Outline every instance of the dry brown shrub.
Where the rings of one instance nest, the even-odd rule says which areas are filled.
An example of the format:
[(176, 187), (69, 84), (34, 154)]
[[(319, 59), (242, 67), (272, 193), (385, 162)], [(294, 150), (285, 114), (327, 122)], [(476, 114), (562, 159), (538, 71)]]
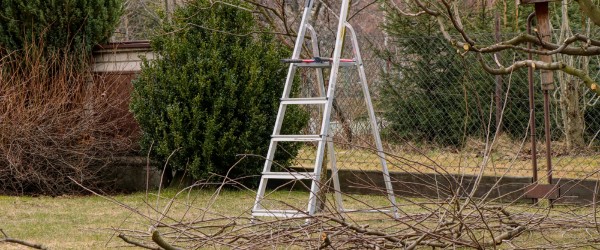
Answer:
[(68, 177), (78, 180), (93, 188), (109, 188), (112, 180), (106, 177), (117, 159), (122, 156), (130, 155), (136, 148), (137, 127), (131, 125), (133, 119), (127, 108), (128, 96), (112, 91), (114, 82), (104, 81), (102, 77), (93, 77), (87, 58), (58, 53), (46, 56), (37, 49), (42, 45), (29, 46), (26, 50), (5, 54), (0, 61), (0, 193), (57, 195), (67, 193), (76, 193), (82, 191)]

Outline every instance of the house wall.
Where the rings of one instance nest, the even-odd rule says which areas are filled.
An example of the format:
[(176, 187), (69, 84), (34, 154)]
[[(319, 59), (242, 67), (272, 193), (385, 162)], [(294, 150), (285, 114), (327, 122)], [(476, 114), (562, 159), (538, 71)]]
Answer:
[[(93, 53), (93, 61), (92, 70), (94, 74), (94, 82), (100, 84), (106, 89), (103, 94), (107, 98), (115, 98), (118, 100), (110, 102), (117, 105), (111, 107), (110, 114), (119, 117), (126, 117), (126, 119), (120, 123), (119, 131), (115, 131), (115, 135), (122, 134), (139, 133), (139, 127), (132, 114), (129, 110), (130, 99), (133, 88), (132, 82), (141, 71), (142, 57), (151, 60), (155, 58), (148, 41), (133, 41), (129, 42), (112, 43), (95, 46)], [(117, 189), (123, 191), (136, 191), (145, 190), (147, 181), (149, 188), (157, 188), (160, 183), (160, 173), (154, 165), (156, 163), (148, 163), (144, 157), (131, 156), (116, 160), (118, 165), (113, 167), (113, 172), (107, 174), (107, 177), (115, 180)]]

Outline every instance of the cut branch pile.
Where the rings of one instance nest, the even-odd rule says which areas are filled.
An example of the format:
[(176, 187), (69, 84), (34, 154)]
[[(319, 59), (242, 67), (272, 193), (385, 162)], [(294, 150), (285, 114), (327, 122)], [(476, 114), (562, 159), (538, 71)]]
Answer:
[[(118, 229), (119, 237), (128, 244), (149, 249), (192, 249), (215, 248), (242, 249), (264, 249), (296, 247), (303, 249), (412, 249), (424, 247), (489, 249), (497, 247), (525, 249), (548, 248), (577, 248), (594, 246), (600, 237), (593, 211), (588, 214), (566, 208), (554, 209), (550, 207), (511, 203), (497, 203), (469, 198), (460, 198), (456, 196), (445, 199), (406, 199), (398, 203), (399, 217), (395, 218), (391, 213), (385, 212), (389, 207), (368, 206), (367, 209), (381, 211), (374, 214), (348, 212), (343, 214), (337, 212), (330, 203), (320, 214), (298, 218), (250, 218), (249, 210), (237, 215), (226, 214), (231, 211), (217, 211), (189, 200), (181, 201), (177, 198), (169, 199), (164, 209), (152, 208), (155, 214), (148, 214), (140, 210), (121, 204), (150, 222), (149, 230)], [(183, 205), (186, 214), (181, 218), (170, 209), (176, 204)], [(176, 197), (181, 194), (188, 194), (192, 188), (205, 185), (199, 183), (194, 186), (180, 192)], [(299, 209), (280, 200), (273, 200), (292, 209)], [(217, 190), (208, 204), (214, 204), (220, 189)], [(348, 194), (347, 199), (356, 199)], [(364, 205), (369, 203), (356, 200)], [(563, 235), (568, 231), (570, 236)]]

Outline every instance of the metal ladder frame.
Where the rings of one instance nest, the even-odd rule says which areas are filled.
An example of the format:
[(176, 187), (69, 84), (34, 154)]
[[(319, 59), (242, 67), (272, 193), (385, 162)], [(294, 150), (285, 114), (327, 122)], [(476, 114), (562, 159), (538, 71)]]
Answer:
[[(330, 155), (330, 159), (337, 209), (341, 212), (358, 210), (344, 210), (342, 200), (333, 142), (329, 136), (330, 122), (336, 85), (340, 66), (353, 66), (357, 68), (363, 92), (369, 115), (373, 136), (376, 142), (377, 152), (381, 164), (388, 197), (394, 217), (398, 218), (396, 202), (379, 132), (366, 78), (363, 62), (361, 57), (356, 34), (353, 28), (346, 20), (348, 16), (350, 0), (343, 0), (340, 13), (334, 51), (331, 61), (327, 63), (319, 62), (308, 63), (302, 62), (295, 62), (290, 64), (274, 128), (252, 212), (252, 217), (308, 217), (316, 214), (317, 196), (321, 187), (320, 179), (326, 146)], [(264, 199), (268, 179), (285, 179), (294, 180), (311, 179), (311, 185), (307, 211), (293, 210), (274, 210), (262, 209), (260, 202)], [(282, 172), (271, 172), (272, 165), (278, 141), (314, 141), (318, 142), (314, 169), (314, 173)], [(280, 133), (287, 105), (305, 105), (309, 104), (324, 105), (321, 109), (323, 114), (320, 135), (281, 135)], [(294, 76), (298, 67), (316, 67), (319, 86), (319, 97), (313, 98), (290, 98)], [(301, 22), (291, 60), (299, 60), (307, 29), (311, 32), (312, 47), (313, 57), (319, 58), (319, 50), (316, 32), (312, 26), (308, 23), (314, 0), (306, 0)], [(342, 61), (341, 57), (346, 29), (350, 31), (354, 56), (354, 62)], [(322, 68), (331, 67), (328, 89), (325, 96), (324, 81)], [(365, 212), (382, 212), (380, 210)]]

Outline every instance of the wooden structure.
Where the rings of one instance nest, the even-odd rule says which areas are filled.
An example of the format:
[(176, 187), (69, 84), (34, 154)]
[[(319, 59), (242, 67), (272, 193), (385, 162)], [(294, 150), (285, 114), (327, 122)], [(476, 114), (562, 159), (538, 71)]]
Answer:
[[(537, 161), (533, 159), (533, 180), (534, 186), (528, 187), (524, 197), (531, 198), (536, 202), (538, 198), (546, 198), (551, 201), (557, 199), (560, 195), (560, 186), (553, 183), (552, 172), (550, 126), (549, 109), (549, 91), (554, 89), (553, 71), (549, 70), (541, 70), (541, 86), (544, 98), (544, 120), (546, 147), (547, 183), (545, 186), (538, 183), (537, 174)], [(543, 43), (551, 42), (551, 32), (548, 3), (558, 0), (519, 0), (519, 4), (534, 4), (535, 11), (534, 13), (537, 23), (537, 34), (541, 39)], [(532, 73), (533, 69), (530, 69), (529, 73), (530, 97), (530, 107), (534, 113), (532, 104), (534, 98), (532, 89), (533, 81)], [(542, 54), (539, 59), (545, 63), (552, 63), (552, 56)], [(532, 132), (532, 144), (535, 144), (535, 138), (533, 137), (535, 125), (535, 119), (530, 119)], [(536, 153), (534, 147), (532, 147), (532, 158), (534, 158)], [(530, 18), (528, 18), (528, 32), (531, 32), (530, 27)], [(540, 51), (548, 51), (545, 49), (541, 48)], [(532, 58), (530, 53), (529, 60)]]
[(130, 118), (122, 124), (122, 129), (127, 130), (139, 130), (137, 123), (129, 111), (130, 96), (133, 89), (132, 81), (141, 70), (142, 58), (154, 59), (154, 54), (151, 49), (149, 41), (132, 41), (130, 42), (122, 42), (105, 44), (96, 46), (93, 51), (93, 59), (92, 70), (94, 74), (94, 82), (103, 84), (106, 91), (102, 94), (108, 98), (116, 98), (120, 99), (117, 107), (111, 107), (112, 111), (115, 115), (122, 115), (125, 111)]

